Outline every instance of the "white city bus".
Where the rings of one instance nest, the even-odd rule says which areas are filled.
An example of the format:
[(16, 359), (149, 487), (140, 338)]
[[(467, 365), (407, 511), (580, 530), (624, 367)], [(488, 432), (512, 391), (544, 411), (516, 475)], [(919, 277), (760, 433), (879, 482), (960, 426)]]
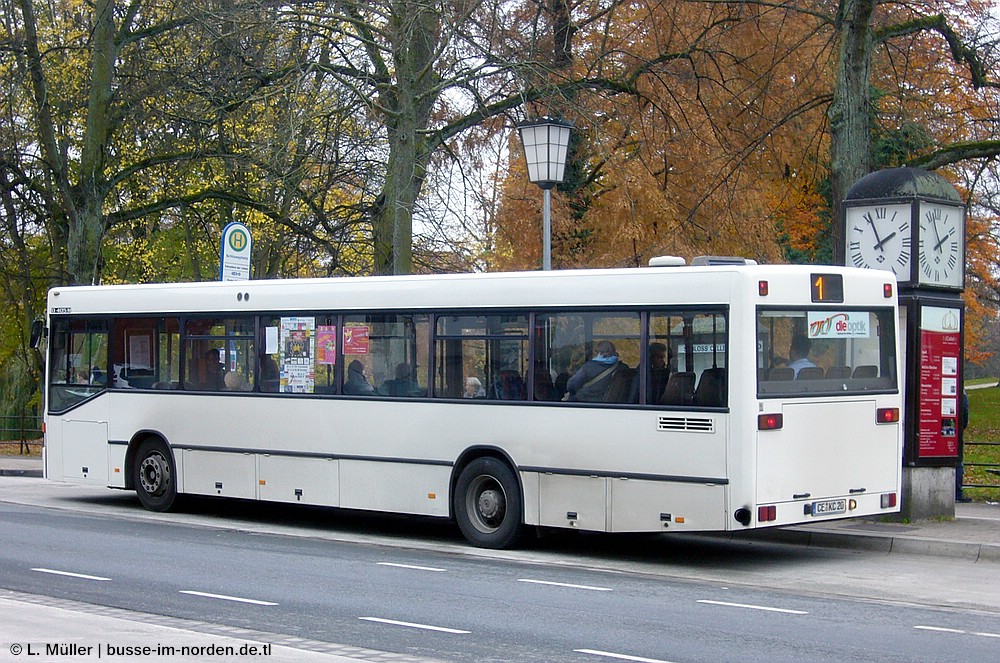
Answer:
[(108, 286), (55, 288), (48, 294), (45, 473), (52, 480), (134, 490), (145, 508), (165, 512), (185, 493), (453, 518), (472, 545), (510, 547), (529, 526), (613, 532), (731, 531), (897, 511), (901, 472), (901, 388), (895, 282), (890, 272), (849, 268), (726, 264), (632, 269)]

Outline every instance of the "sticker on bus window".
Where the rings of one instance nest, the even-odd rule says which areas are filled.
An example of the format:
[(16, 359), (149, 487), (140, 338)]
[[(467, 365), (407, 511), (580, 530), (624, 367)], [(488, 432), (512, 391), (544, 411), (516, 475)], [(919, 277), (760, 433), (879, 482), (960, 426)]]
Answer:
[(871, 326), (868, 312), (845, 312), (809, 311), (808, 316), (808, 337), (813, 339), (850, 338), (869, 338), (871, 334)]
[(316, 364), (331, 365), (335, 364), (336, 354), (336, 326), (329, 326), (321, 325), (316, 327), (316, 345), (317, 349)]
[(369, 344), (370, 326), (353, 325), (344, 327), (344, 355), (365, 355), (369, 354)]

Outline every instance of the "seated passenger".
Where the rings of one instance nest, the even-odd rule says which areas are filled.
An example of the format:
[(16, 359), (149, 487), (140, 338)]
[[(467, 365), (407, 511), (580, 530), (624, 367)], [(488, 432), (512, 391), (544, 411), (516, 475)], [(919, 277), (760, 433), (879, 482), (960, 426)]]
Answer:
[(661, 342), (653, 342), (648, 345), (649, 371), (647, 398), (647, 403), (658, 403), (669, 378), (669, 364), (671, 356), (668, 346)]
[(226, 391), (247, 391), (251, 388), (250, 384), (247, 380), (241, 373), (234, 371), (230, 371), (225, 373), (223, 380)]
[(620, 363), (615, 345), (606, 339), (598, 343), (596, 347), (597, 353), (594, 357), (583, 364), (569, 379), (567, 383), (568, 398), (565, 400), (585, 402), (603, 402), (611, 381), (611, 377)]
[(486, 392), (482, 385), (481, 381), (476, 377), (467, 377), (465, 383), (465, 389), (462, 398), (481, 399), (486, 397)]
[(368, 381), (364, 374), (364, 364), (359, 360), (356, 359), (351, 361), (348, 367), (347, 379), (344, 386), (344, 393), (351, 395), (374, 395), (375, 391), (373, 387)]
[(412, 369), (407, 363), (403, 362), (397, 365), (395, 369), (395, 378), (384, 382), (380, 388), (380, 392), (392, 396), (415, 396), (423, 394), (425, 390), (412, 378)]

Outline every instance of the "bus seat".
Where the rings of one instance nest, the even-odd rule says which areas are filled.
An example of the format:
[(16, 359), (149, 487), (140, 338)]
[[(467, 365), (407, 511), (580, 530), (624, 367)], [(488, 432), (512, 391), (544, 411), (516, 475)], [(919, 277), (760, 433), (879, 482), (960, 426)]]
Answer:
[(638, 372), (632, 368), (623, 363), (619, 363), (611, 377), (607, 392), (605, 393), (604, 402), (611, 403), (638, 403)]
[(498, 371), (491, 388), (489, 397), (502, 400), (524, 400), (526, 397), (526, 386), (519, 372), (508, 369)]
[(817, 379), (822, 379), (824, 376), (824, 368), (817, 366), (810, 367), (804, 367), (800, 369), (796, 379), (800, 380)]
[(726, 405), (726, 369), (722, 367), (714, 367), (703, 371), (694, 394), (694, 404), (709, 407), (721, 407)]
[(776, 367), (769, 370), (768, 381), (783, 380), (793, 380), (795, 375), (794, 369), (789, 367)]
[(855, 378), (874, 378), (878, 377), (878, 367), (874, 365), (862, 365), (855, 368), (852, 377)]
[(826, 379), (846, 379), (851, 377), (851, 368), (848, 366), (832, 366), (826, 371)]
[(695, 374), (692, 372), (676, 372), (670, 374), (663, 392), (658, 403), (664, 405), (690, 405), (693, 399), (695, 382)]

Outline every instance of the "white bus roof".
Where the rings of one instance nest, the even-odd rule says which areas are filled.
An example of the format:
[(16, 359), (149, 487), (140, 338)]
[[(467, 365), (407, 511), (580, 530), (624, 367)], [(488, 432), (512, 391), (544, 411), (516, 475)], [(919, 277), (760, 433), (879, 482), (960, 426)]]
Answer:
[(730, 302), (736, 298), (757, 294), (757, 280), (771, 280), (771, 300), (809, 302), (809, 274), (844, 274), (846, 283), (869, 283), (860, 290), (844, 292), (847, 303), (873, 304), (882, 291), (882, 283), (895, 282), (892, 272), (823, 265), (722, 265), (712, 266), (657, 267), (458, 274), (256, 280), (233, 282), (197, 282), (95, 286), (62, 286), (49, 290), (48, 313), (56, 314), (231, 312), (399, 309), (497, 308), (534, 307), (591, 307)]

